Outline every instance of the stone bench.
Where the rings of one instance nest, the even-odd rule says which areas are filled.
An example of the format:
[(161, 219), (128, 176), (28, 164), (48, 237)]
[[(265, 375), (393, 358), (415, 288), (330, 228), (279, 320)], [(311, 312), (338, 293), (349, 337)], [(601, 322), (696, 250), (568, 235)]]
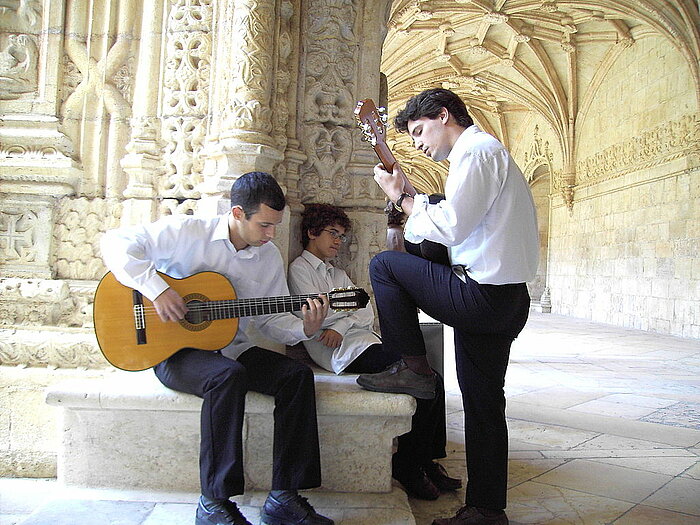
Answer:
[[(46, 403), (62, 409), (58, 458), (58, 478), (65, 486), (75, 488), (104, 488), (184, 492), (199, 492), (198, 459), (200, 398), (168, 389), (159, 382), (151, 370), (141, 372), (114, 371), (103, 379), (88, 381), (77, 380), (49, 387), (46, 392)], [(409, 431), (416, 402), (411, 396), (364, 391), (355, 384), (356, 375), (338, 376), (315, 368), (317, 404), (323, 484), (321, 491), (361, 493), (368, 492), (387, 493), (392, 490), (391, 461), (393, 438)], [(272, 397), (252, 392), (247, 395), (244, 434), (246, 490), (265, 490), (270, 488), (271, 478), (273, 412), (274, 404)]]

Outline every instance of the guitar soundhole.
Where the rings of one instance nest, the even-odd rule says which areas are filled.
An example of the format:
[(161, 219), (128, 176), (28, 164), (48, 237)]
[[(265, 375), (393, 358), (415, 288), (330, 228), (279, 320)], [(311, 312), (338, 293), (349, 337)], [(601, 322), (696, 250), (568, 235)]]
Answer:
[(207, 307), (208, 298), (200, 294), (189, 294), (183, 298), (189, 310), (184, 319), (180, 321), (181, 325), (188, 330), (193, 331), (200, 331), (205, 329), (212, 323), (211, 314), (211, 309)]

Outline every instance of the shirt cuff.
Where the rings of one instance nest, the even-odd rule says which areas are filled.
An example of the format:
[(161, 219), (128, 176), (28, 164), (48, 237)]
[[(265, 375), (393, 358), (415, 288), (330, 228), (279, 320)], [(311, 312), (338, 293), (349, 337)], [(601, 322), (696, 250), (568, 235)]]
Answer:
[(420, 228), (419, 226), (423, 216), (427, 213), (428, 195), (419, 193), (414, 196), (414, 201), (412, 211), (405, 224), (404, 235), (405, 240), (414, 243), (419, 243), (421, 242), (426, 239), (419, 234)]
[(141, 286), (140, 287), (143, 294), (152, 302), (170, 286), (161, 277), (156, 274)]

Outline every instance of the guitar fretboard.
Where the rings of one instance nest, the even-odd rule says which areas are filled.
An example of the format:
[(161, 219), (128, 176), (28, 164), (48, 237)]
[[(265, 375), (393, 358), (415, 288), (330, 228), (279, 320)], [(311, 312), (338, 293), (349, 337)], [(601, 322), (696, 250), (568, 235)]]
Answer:
[(199, 302), (187, 305), (191, 311), (196, 310), (200, 316), (209, 320), (217, 320), (270, 314), (286, 312), (300, 311), (307, 302), (307, 298), (317, 298), (318, 294), (303, 295), (257, 298)]

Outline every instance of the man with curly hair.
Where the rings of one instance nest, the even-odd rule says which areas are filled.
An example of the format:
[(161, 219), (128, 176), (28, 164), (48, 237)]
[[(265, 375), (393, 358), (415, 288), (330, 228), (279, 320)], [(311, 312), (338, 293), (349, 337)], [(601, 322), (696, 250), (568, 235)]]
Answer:
[[(411, 430), (398, 438), (398, 448), (392, 459), (392, 474), (412, 497), (430, 500), (436, 499), (442, 491), (450, 491), (461, 487), (461, 480), (449, 477), (443, 466), (432, 460), (446, 456), (445, 402), (442, 378), (438, 379), (439, 394), (430, 400), (418, 399)], [(303, 342), (311, 358), (322, 368), (337, 373), (370, 373), (379, 372), (401, 357), (399, 352), (384, 349), (380, 339), (373, 331), (374, 313), (370, 303), (366, 307), (355, 312), (332, 312), (326, 318), (316, 336)], [(342, 244), (346, 242), (351, 223), (342, 209), (328, 204), (309, 204), (303, 214), (301, 229), (304, 252), (290, 264), (288, 278), (291, 293), (303, 294), (354, 286), (346, 272), (330, 263), (337, 256)]]

